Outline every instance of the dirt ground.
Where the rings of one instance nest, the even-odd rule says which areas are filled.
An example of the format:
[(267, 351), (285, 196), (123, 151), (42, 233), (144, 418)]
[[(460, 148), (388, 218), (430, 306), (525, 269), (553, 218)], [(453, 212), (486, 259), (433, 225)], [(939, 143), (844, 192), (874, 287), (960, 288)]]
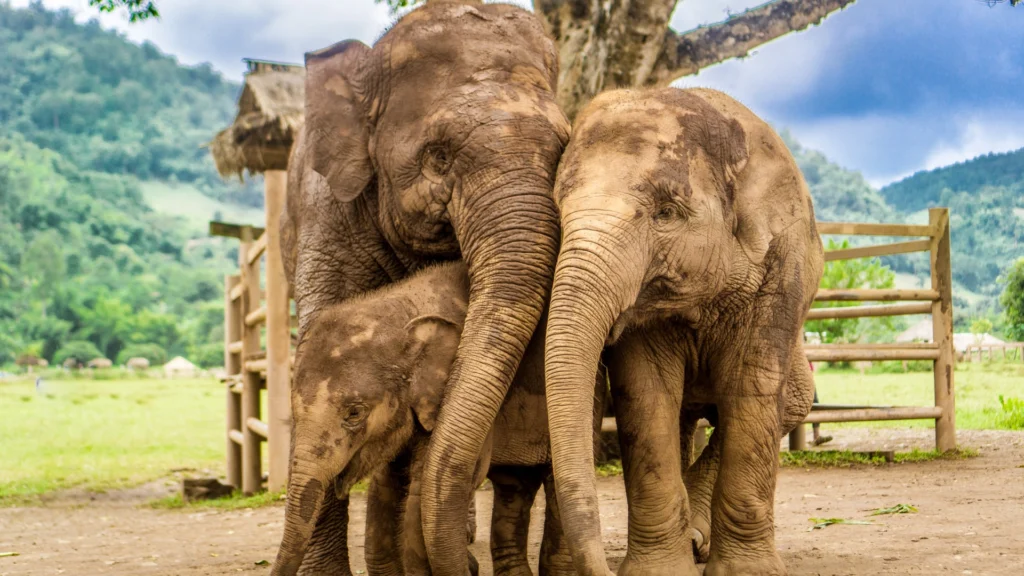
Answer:
[[(792, 575), (969, 574), (1024, 574), (1024, 433), (992, 431), (962, 431), (959, 444), (979, 450), (979, 458), (846, 469), (782, 469), (776, 499), (777, 545)], [(269, 568), (256, 562), (273, 560), (282, 527), (283, 506), (237, 511), (154, 510), (140, 505), (168, 489), (159, 483), (134, 490), (103, 495), (65, 494), (40, 507), (0, 509), (0, 552), (18, 552), (17, 557), (0, 557), (0, 576), (65, 574), (72, 575), (224, 575), (242, 573), (269, 573)], [(835, 440), (825, 448), (861, 450), (931, 448), (933, 440), (931, 429), (832, 429)], [(615, 568), (626, 551), (626, 506), (621, 477), (599, 480), (606, 550)], [(867, 520), (868, 510), (900, 503), (917, 505), (917, 514), (873, 517), (871, 525), (837, 525), (809, 532), (811, 516)], [(351, 533), (353, 569), (364, 570), (362, 546), (366, 499), (357, 495), (353, 502)], [(485, 574), (491, 574), (486, 541), (491, 491), (477, 493), (480, 526), (474, 550)], [(533, 551), (537, 552), (541, 514), (534, 514)]]

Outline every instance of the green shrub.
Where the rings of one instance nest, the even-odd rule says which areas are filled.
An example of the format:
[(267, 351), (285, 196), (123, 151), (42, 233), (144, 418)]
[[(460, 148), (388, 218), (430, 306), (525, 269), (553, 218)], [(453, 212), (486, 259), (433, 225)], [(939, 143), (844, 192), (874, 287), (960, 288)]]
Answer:
[(166, 363), (167, 359), (167, 353), (161, 346), (154, 344), (131, 344), (122, 349), (117, 358), (117, 364), (122, 365), (126, 364), (129, 359), (137, 357), (145, 358), (154, 366)]
[(73, 358), (79, 363), (84, 365), (91, 360), (103, 356), (99, 349), (91, 342), (87, 341), (70, 341), (60, 348), (53, 357), (56, 364), (62, 364), (69, 358)]
[(1001, 420), (1002, 426), (1007, 429), (1024, 429), (1024, 400), (1014, 397), (1004, 397), (1000, 394), (999, 399), (1002, 410)]

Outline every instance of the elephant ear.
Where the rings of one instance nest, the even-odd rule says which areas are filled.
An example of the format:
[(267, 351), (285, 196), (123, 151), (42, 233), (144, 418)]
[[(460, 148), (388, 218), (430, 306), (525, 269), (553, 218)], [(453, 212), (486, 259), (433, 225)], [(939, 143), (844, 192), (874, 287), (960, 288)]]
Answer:
[(410, 366), (408, 377), (410, 384), (410, 403), (420, 425), (429, 432), (433, 430), (446, 385), (458, 348), (462, 326), (454, 321), (435, 315), (425, 315), (414, 318), (406, 324), (408, 338), (405, 352)]
[(333, 196), (347, 203), (358, 197), (371, 181), (373, 173), (369, 152), (370, 121), (364, 100), (365, 78), (369, 65), (370, 48), (358, 41), (343, 41), (324, 49), (306, 54), (305, 105), (305, 127), (312, 169), (325, 178)]

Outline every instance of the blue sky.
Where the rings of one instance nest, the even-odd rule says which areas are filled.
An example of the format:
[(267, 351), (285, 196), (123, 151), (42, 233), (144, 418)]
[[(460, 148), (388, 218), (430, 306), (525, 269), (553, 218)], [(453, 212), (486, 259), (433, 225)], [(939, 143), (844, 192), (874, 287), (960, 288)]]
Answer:
[[(1003, 151), (1024, 147), (1024, 7), (989, 6), (978, 0), (858, 0), (854, 5), (828, 18), (822, 25), (762, 46), (746, 59), (726, 62), (683, 80), (679, 85), (708, 86), (727, 91), (778, 127), (786, 127), (806, 146), (820, 150), (844, 166), (861, 171), (873, 184), (880, 185), (922, 169), (945, 165), (991, 151)], [(303, 53), (349, 37), (371, 43), (391, 20), (386, 9), (370, 0), (157, 0), (162, 20), (131, 26), (119, 15), (102, 16), (103, 24), (123, 30), (133, 41), (149, 40), (187, 64), (208, 61), (230, 78), (241, 78), (243, 56), (301, 62)], [(687, 0), (680, 2), (672, 21), (675, 29), (682, 30), (723, 19), (727, 15), (761, 3), (757, 0)], [(95, 16), (85, 0), (43, 0), (48, 7), (67, 6), (82, 14), (83, 20)], [(15, 5), (25, 5), (29, 0), (13, 0)]]

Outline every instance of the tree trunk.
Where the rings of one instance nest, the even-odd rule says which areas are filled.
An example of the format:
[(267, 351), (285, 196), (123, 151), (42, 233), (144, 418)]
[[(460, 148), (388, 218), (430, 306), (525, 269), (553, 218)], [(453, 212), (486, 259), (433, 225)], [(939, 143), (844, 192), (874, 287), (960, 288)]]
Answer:
[(673, 81), (730, 58), (745, 56), (755, 47), (793, 31), (802, 30), (821, 21), (828, 14), (852, 4), (856, 0), (776, 0), (734, 16), (720, 23), (679, 34), (669, 28), (669, 22), (678, 0), (533, 0), (534, 11), (544, 21), (547, 31), (557, 43), (560, 68), (557, 99), (570, 119), (597, 94), (607, 89), (649, 86), (667, 86)]

